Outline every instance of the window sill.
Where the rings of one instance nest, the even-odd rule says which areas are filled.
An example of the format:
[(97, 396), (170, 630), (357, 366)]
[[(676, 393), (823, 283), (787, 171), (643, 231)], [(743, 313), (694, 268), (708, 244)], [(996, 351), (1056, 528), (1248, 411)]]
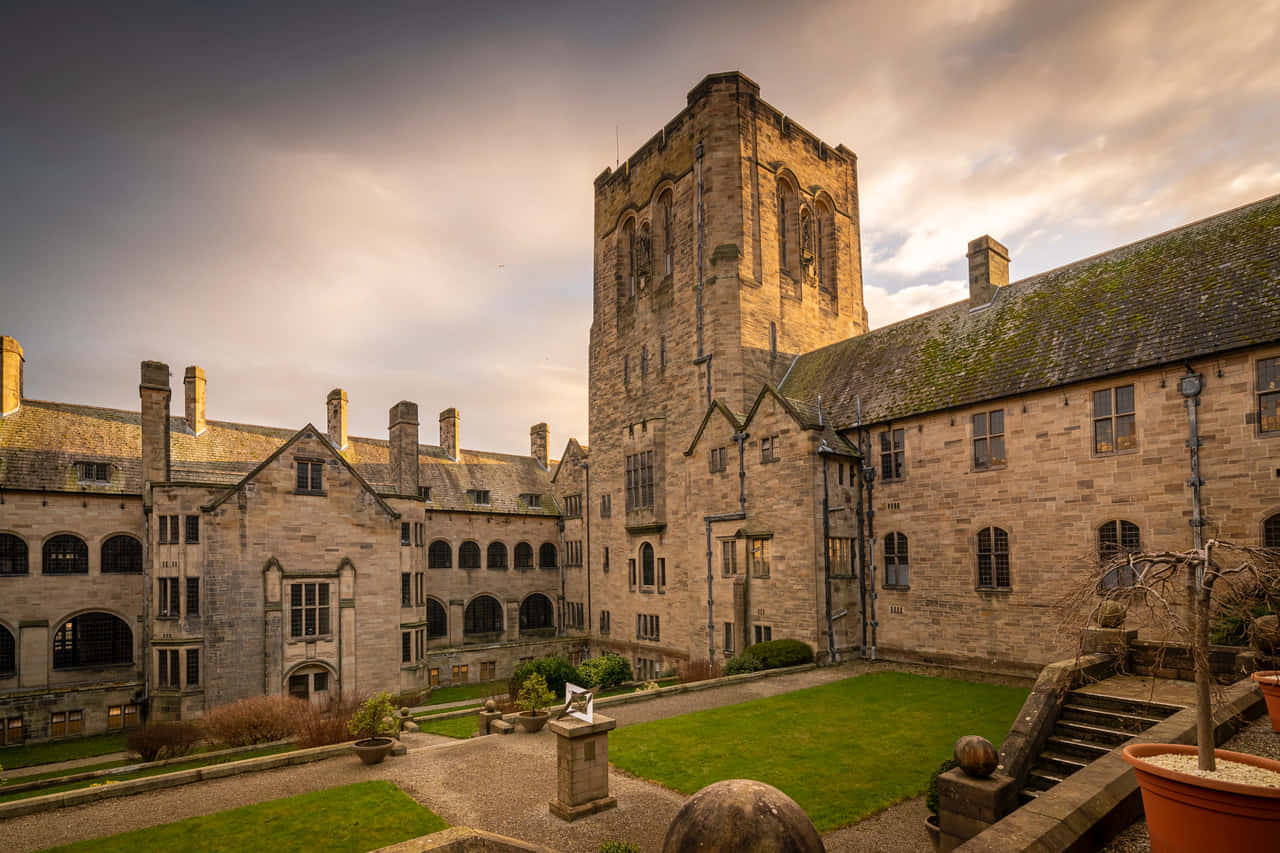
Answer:
[[(107, 570), (101, 570), (99, 574), (108, 575), (134, 575), (139, 576), (145, 573), (140, 569), (136, 570), (130, 570), (126, 571), (120, 570), (115, 571)], [(1, 577), (5, 575), (0, 575)]]
[(557, 570), (561, 567), (555, 566), (540, 566), (539, 568), (543, 570)]
[(179, 615), (171, 615), (167, 613), (161, 613), (155, 617), (156, 621), (176, 622), (181, 620)]
[(295, 644), (311, 642), (332, 642), (334, 639), (334, 634), (330, 633), (323, 635), (311, 635), (295, 637), (290, 637), (286, 642), (289, 644)]
[(0, 572), (0, 578), (15, 577), (29, 577), (31, 576), (29, 572)]
[(990, 465), (983, 467), (974, 466), (970, 473), (980, 474), (982, 473), (997, 472), (1006, 470), (1008, 466), (1007, 463), (1000, 465)]
[(910, 585), (888, 584), (884, 584), (882, 588), (886, 590), (895, 591), (910, 591)]
[(1007, 594), (1012, 592), (1012, 587), (1001, 587), (980, 586), (975, 587), (975, 591), (981, 593), (990, 593)]
[(90, 573), (86, 570), (84, 571), (65, 572), (53, 571), (47, 571), (41, 572), (42, 576), (51, 576), (55, 577), (72, 576), (86, 576)]
[(294, 494), (302, 496), (311, 496), (326, 497), (328, 493), (324, 490), (307, 490), (295, 489)]

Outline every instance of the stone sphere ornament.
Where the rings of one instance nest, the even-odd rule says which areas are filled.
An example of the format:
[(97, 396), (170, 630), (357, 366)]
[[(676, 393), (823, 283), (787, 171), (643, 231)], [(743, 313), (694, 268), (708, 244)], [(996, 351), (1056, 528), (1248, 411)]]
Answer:
[(988, 778), (998, 766), (998, 753), (990, 741), (978, 735), (968, 735), (957, 739), (954, 749), (954, 757), (966, 775), (975, 778)]
[(1119, 628), (1124, 625), (1127, 615), (1127, 606), (1122, 602), (1114, 600), (1106, 600), (1100, 605), (1097, 616), (1098, 623), (1101, 627), (1110, 629)]
[(487, 712), (494, 712), (496, 709), (496, 701), (493, 699), (488, 699), (484, 704), (484, 710)]
[(689, 853), (727, 850), (754, 851), (758, 853), (823, 853), (825, 847), (811, 820), (796, 802), (776, 788), (754, 780), (736, 779), (714, 783), (702, 789), (686, 802), (670, 824), (663, 843), (663, 853)]
[(1280, 654), (1280, 619), (1275, 615), (1264, 615), (1255, 619), (1252, 628), (1252, 638), (1254, 646), (1263, 653), (1269, 655)]

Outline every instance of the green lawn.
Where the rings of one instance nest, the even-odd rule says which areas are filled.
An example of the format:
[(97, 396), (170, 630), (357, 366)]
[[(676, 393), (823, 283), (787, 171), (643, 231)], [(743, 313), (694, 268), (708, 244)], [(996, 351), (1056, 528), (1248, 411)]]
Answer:
[(249, 850), (269, 850), (273, 853), (310, 853), (318, 849), (359, 853), (441, 830), (448, 825), (431, 811), (418, 805), (391, 782), (370, 781), (286, 798), (61, 847), (55, 850), (81, 853), (135, 853), (140, 850), (170, 850), (190, 853)]
[(439, 688), (433, 689), (431, 696), (422, 704), (429, 706), (470, 699), (484, 699), (494, 696), (505, 696), (507, 692), (507, 683), (503, 681), (481, 683)]
[(53, 742), (11, 747), (0, 749), (0, 765), (7, 769), (16, 769), (36, 765), (97, 756), (127, 750), (125, 733), (115, 733)]
[[(299, 748), (294, 745), (278, 745), (231, 755), (208, 758), (193, 757), (190, 761), (105, 777), (74, 782), (23, 792), (5, 794), (0, 786), (0, 802), (5, 802), (84, 788), (99, 784), (109, 783), (141, 778), (268, 755), (291, 751)], [(46, 777), (52, 774), (40, 774), (40, 777), (20, 778), (9, 780), (12, 784), (29, 781), (35, 778)], [(67, 776), (94, 768), (77, 768), (63, 773)]]
[(449, 737), (462, 739), (469, 738), (478, 731), (478, 715), (472, 714), (466, 716), (434, 721), (425, 722), (419, 721), (420, 731)]
[(781, 695), (617, 729), (611, 734), (610, 761), (617, 767), (689, 795), (723, 779), (750, 778), (776, 786), (797, 801), (821, 833), (843, 826), (924, 791), (932, 771), (951, 754), (956, 738), (978, 733), (999, 746), (1028, 694), (1027, 690), (891, 672), (879, 672)]
[(54, 778), (124, 766), (139, 763), (136, 757), (132, 760), (117, 760), (80, 766), (70, 769), (60, 769), (16, 777), (7, 775), (0, 783), (0, 792), (6, 786), (14, 785)]

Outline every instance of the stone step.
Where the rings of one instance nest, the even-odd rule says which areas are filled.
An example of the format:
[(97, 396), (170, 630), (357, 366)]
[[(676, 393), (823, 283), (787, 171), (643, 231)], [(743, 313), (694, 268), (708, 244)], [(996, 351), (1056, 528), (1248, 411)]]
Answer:
[(1088, 762), (1107, 754), (1112, 748), (1089, 741), (1061, 735), (1055, 733), (1047, 739), (1045, 748), (1058, 755), (1069, 756)]
[(1020, 805), (1024, 805), (1039, 797), (1044, 792), (1028, 788), (1023, 788), (1019, 793), (1019, 801)]
[(491, 734), (508, 735), (514, 731), (514, 727), (511, 723), (504, 720), (498, 719), (490, 722), (489, 726)]
[(1046, 791), (1062, 781), (1070, 774), (1062, 774), (1038, 767), (1033, 767), (1028, 774), (1027, 787), (1034, 790)]
[(1060, 719), (1097, 725), (1115, 730), (1138, 734), (1145, 731), (1163, 719), (1070, 704), (1065, 704), (1061, 710)]
[(1060, 719), (1055, 726), (1054, 734), (1060, 736), (1092, 743), (1109, 748), (1116, 746), (1130, 739), (1134, 733), (1114, 729), (1104, 726)]
[(1090, 763), (1090, 759), (1082, 758), (1046, 750), (1041, 753), (1035, 765), (1064, 776), (1068, 776), (1085, 767)]
[(1164, 719), (1184, 709), (1178, 706), (1083, 691), (1070, 691), (1063, 700), (1067, 704), (1089, 707), (1158, 719)]

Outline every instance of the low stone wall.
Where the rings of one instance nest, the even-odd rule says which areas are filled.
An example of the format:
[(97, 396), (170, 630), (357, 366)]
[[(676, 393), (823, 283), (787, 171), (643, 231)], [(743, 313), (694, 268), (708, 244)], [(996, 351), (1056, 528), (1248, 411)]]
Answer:
[[(1098, 850), (1142, 813), (1141, 797), (1136, 778), (1117, 748), (1073, 774), (1041, 796), (1021, 807), (956, 849), (962, 853), (1010, 853), (1027, 850), (1084, 851)], [(1215, 741), (1220, 745), (1235, 732), (1242, 720), (1252, 720), (1263, 712), (1263, 699), (1257, 686), (1248, 679), (1243, 679), (1226, 688), (1222, 703), (1214, 711)], [(1195, 743), (1195, 711), (1193, 707), (1177, 713), (1129, 741), (1139, 743)]]
[(117, 797), (258, 771), (302, 764), (329, 758), (350, 751), (351, 742), (298, 750), (290, 752), (195, 768), (147, 777), (28, 798), (0, 804), (0, 820), (68, 806), (79, 805)]
[[(1189, 643), (1165, 643), (1143, 640), (1134, 640), (1129, 645), (1125, 670), (1135, 674), (1194, 681), (1194, 666)], [(1238, 647), (1210, 645), (1209, 658), (1213, 675), (1222, 683), (1231, 683), (1253, 671), (1256, 666), (1257, 653)]]

